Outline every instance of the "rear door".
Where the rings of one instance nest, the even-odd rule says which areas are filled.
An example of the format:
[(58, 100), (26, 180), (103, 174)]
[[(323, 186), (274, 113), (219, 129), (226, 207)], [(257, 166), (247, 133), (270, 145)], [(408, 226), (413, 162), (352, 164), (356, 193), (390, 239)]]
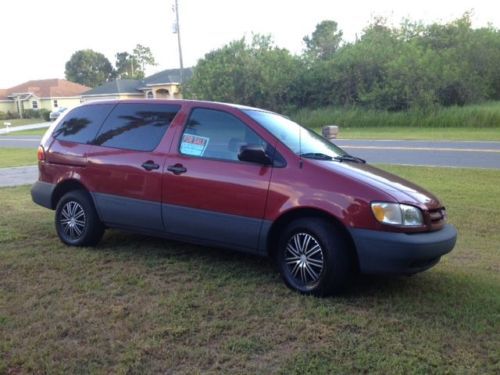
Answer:
[(261, 145), (267, 149), (268, 143), (239, 117), (236, 109), (221, 110), (199, 107), (191, 111), (184, 126), (177, 133), (166, 162), (163, 190), (164, 205), (163, 210), (165, 229), (169, 234), (208, 244), (227, 246), (255, 252), (259, 247), (259, 235), (262, 227), (272, 167), (238, 161), (238, 155), (241, 145)]
[(154, 103), (125, 103), (118, 103), (104, 123), (88, 151), (88, 166), (86, 172), (86, 178), (92, 186), (93, 193), (101, 219), (109, 225), (154, 232), (163, 230), (161, 213), (162, 169), (169, 143), (168, 132), (173, 119), (181, 106), (176, 104)]

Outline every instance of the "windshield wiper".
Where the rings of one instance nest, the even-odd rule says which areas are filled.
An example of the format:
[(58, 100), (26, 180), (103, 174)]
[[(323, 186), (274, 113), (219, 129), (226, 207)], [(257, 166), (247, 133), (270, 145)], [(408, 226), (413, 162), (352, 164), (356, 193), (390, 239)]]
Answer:
[(347, 161), (359, 163), (366, 163), (366, 160), (363, 159), (358, 157), (347, 154), (343, 154), (345, 155), (338, 156), (333, 159), (340, 161), (341, 162)]
[(365, 160), (358, 157), (347, 154), (342, 155), (333, 157), (322, 153), (317, 153), (311, 152), (309, 153), (304, 153), (300, 155), (301, 157), (319, 160), (327, 160), (329, 161), (333, 160), (343, 162), (347, 161), (350, 162), (362, 163), (366, 163), (366, 161)]
[(311, 153), (306, 153), (300, 154), (301, 157), (319, 160), (333, 160), (334, 158), (328, 155), (321, 153), (317, 153), (309, 152)]

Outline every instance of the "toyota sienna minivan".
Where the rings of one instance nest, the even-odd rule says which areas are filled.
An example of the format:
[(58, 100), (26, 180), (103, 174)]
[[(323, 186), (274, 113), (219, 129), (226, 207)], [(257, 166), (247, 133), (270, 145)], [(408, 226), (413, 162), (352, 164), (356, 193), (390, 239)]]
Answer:
[(372, 166), (284, 116), (264, 110), (237, 105), (198, 101), (166, 100), (93, 101), (65, 112), (46, 132), (38, 149), (39, 179), (32, 187), (33, 202), (55, 211), (55, 227), (60, 240), (69, 246), (90, 246), (98, 243), (106, 228), (116, 228), (208, 246), (226, 248), (273, 257), (286, 284), (291, 288), (305, 294), (328, 295), (341, 290), (355, 273), (378, 274), (413, 274), (430, 268), (454, 247), (457, 235), (455, 228), (448, 223), (445, 207), (433, 194), (410, 182)]

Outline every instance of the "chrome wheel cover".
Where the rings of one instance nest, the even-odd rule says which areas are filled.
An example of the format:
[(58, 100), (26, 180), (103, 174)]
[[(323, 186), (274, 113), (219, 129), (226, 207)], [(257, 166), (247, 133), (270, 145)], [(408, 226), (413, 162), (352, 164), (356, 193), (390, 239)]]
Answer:
[(287, 269), (291, 277), (298, 283), (306, 286), (317, 283), (321, 276), (324, 266), (324, 260), (323, 249), (317, 240), (310, 234), (301, 232), (293, 235), (289, 240), (286, 246), (284, 260), (286, 269)]
[(85, 212), (81, 204), (75, 201), (68, 201), (61, 210), (59, 220), (60, 225), (63, 233), (65, 237), (72, 241), (76, 241), (83, 235), (87, 221)]

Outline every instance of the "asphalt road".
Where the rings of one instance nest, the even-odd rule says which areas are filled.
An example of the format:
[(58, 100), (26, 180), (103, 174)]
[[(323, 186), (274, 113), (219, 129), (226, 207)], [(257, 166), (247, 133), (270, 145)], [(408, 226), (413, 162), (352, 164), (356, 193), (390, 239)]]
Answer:
[[(370, 163), (431, 166), (479, 168), (500, 169), (500, 142), (476, 141), (409, 141), (387, 140), (353, 140), (339, 139), (334, 142), (351, 154), (365, 159)], [(31, 183), (37, 179), (37, 167), (27, 167), (25, 168), (6, 168), (0, 169), (0, 186), (10, 186)], [(23, 136), (5, 135), (0, 137), (0, 148), (12, 147), (31, 148), (35, 151), (39, 144), (41, 136)]]
[(500, 142), (488, 141), (412, 141), (386, 140), (339, 140), (334, 141), (337, 145), (345, 149), (349, 153), (367, 160), (370, 163), (398, 164), (407, 165), (436, 166), (454, 167), (487, 168), (500, 169)]

